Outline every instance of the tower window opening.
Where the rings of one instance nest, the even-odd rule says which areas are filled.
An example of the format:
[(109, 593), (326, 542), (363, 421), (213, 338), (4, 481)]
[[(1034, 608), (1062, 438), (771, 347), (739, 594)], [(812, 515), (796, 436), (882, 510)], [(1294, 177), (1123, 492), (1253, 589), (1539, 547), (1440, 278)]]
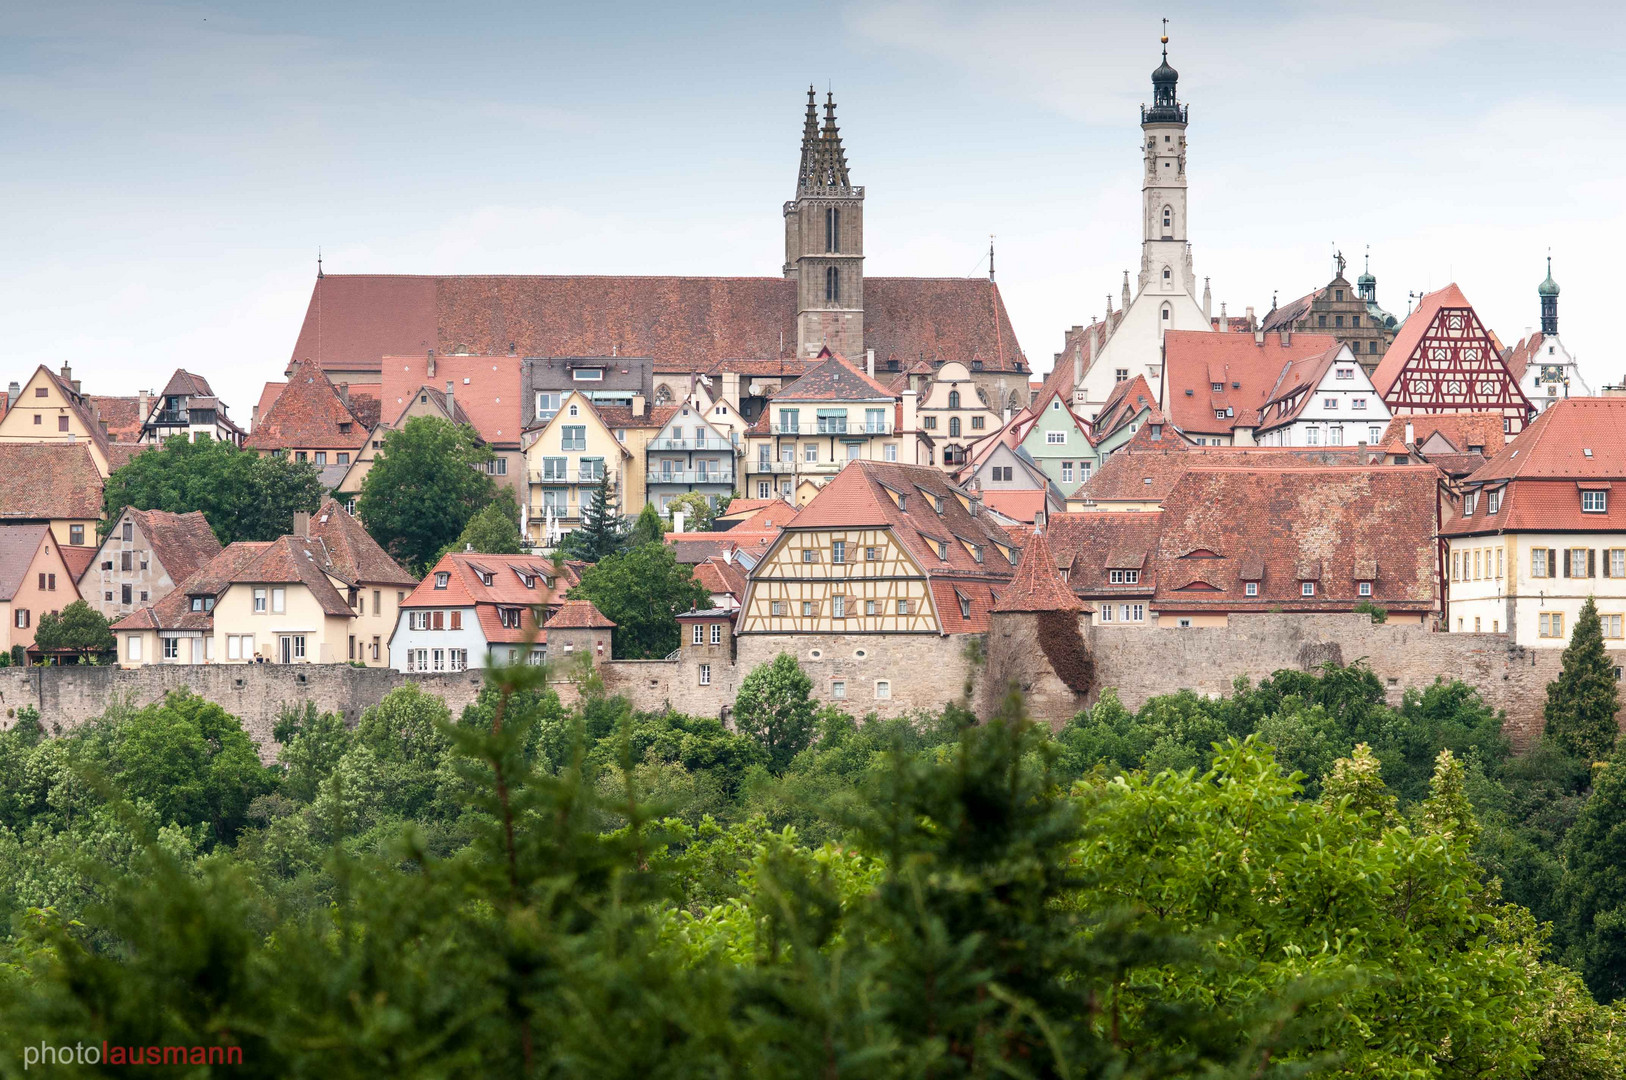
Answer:
[(826, 231), (826, 251), (832, 253), (840, 252), (840, 209), (835, 207), (828, 207), (825, 215)]
[(825, 294), (826, 301), (832, 303), (839, 302), (840, 298), (839, 277), (837, 268), (833, 266), (826, 269)]
[(1171, 268), (1165, 267), (1162, 272), (1163, 280), (1168, 281), (1172, 280), (1172, 273)]
[(1168, 206), (1164, 206), (1162, 213), (1162, 226), (1163, 234), (1165, 238), (1172, 236), (1172, 208)]

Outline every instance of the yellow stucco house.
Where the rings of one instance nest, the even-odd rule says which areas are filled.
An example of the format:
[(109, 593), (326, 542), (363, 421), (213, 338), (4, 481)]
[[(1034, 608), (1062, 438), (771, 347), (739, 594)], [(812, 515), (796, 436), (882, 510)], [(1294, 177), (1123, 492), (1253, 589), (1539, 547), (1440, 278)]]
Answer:
[(563, 533), (580, 526), (582, 514), (600, 480), (607, 475), (616, 490), (621, 513), (630, 517), (641, 511), (645, 503), (645, 455), (649, 441), (674, 411), (671, 406), (648, 410), (638, 403), (632, 407), (595, 404), (583, 393), (566, 391), (556, 412), (546, 421), (526, 433), (525, 454), (530, 497), (526, 508), (526, 537), (532, 544), (542, 544), (545, 525), (550, 516)]

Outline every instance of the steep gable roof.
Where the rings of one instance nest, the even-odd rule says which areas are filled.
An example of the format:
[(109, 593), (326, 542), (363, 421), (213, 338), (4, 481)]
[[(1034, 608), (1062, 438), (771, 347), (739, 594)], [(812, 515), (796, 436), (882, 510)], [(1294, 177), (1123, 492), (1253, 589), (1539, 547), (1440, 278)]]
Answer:
[(33, 560), (41, 545), (49, 540), (50, 533), (48, 524), (33, 525), (0, 525), (0, 601), (10, 601), (21, 586)]
[(819, 354), (818, 362), (805, 374), (779, 391), (772, 399), (776, 403), (839, 401), (871, 402), (876, 401), (892, 402), (895, 396), (893, 391), (871, 378), (840, 355), (826, 349)]
[(1030, 613), (1056, 611), (1082, 611), (1084, 607), (1063, 582), (1057, 570), (1043, 529), (1035, 529), (1023, 550), (1011, 583), (999, 590), (999, 596), (991, 610), (997, 613)]
[(307, 588), (326, 614), (331, 616), (350, 617), (355, 614), (328, 576), (344, 577), (320, 539), (284, 536), (268, 544), (257, 558), (242, 566), (231, 579), (231, 583), (301, 584)]
[(1157, 398), (1142, 374), (1115, 384), (1107, 400), (1097, 412), (1092, 425), (1097, 440), (1111, 434), (1137, 416), (1144, 409), (1153, 414), (1149, 422), (1161, 422), (1162, 414)]
[(182, 581), (168, 594), (154, 604), (139, 609), (113, 624), (112, 630), (138, 631), (151, 629), (190, 630), (209, 630), (213, 624), (213, 612), (191, 611), (191, 598), (195, 596), (218, 596), (236, 580), (240, 571), (258, 560), (272, 544), (268, 542), (236, 542), (226, 547)]
[(1392, 441), (1404, 444), (1408, 424), (1412, 430), (1412, 445), (1421, 446), (1437, 434), (1447, 440), (1456, 452), (1466, 452), (1472, 447), (1480, 447), (1488, 456), (1494, 456), (1506, 443), (1503, 416), (1495, 413), (1451, 413), (1439, 414), (1407, 413), (1394, 415), (1384, 433), (1382, 442), (1386, 444)]
[(1532, 407), (1503, 362), (1501, 346), (1482, 322), (1458, 286), (1453, 283), (1424, 296), (1399, 330), (1371, 378), (1375, 388), (1394, 412), (1422, 411), (1495, 412), (1522, 421)]
[(1626, 480), (1626, 398), (1573, 398), (1555, 401), (1487, 463), (1468, 478), (1471, 483), (1531, 478)]
[(303, 359), (295, 362), (290, 371), (288, 384), (276, 397), (269, 410), (261, 415), (244, 444), (246, 448), (260, 450), (342, 447), (361, 448), (367, 441), (370, 429), (341, 398), (337, 390), (314, 360)]
[[(1058, 570), (1065, 569), (1067, 587), (1077, 595), (1095, 598), (1115, 596), (1150, 596), (1156, 584), (1155, 556), (1162, 519), (1160, 509), (1140, 512), (1096, 511), (1051, 515), (1046, 528), (1052, 557)], [(1135, 583), (1111, 582), (1111, 570), (1134, 570), (1138, 579)]]
[(398, 356), (383, 357), (381, 393), (386, 412), (398, 415), (424, 387), (441, 387), (441, 404), (444, 409), (444, 386), (450, 382), (455, 406), (489, 445), (519, 444), (523, 425), (522, 362), (518, 356), (451, 355), (434, 357), (432, 377), (427, 352)]
[(100, 519), (102, 512), (104, 482), (87, 445), (82, 442), (41, 442), (37, 443), (0, 443), (0, 521), (24, 519)]
[(109, 439), (116, 442), (134, 442), (140, 435), (145, 417), (141, 415), (140, 402), (138, 396), (104, 395), (89, 395), (87, 399), (95, 415), (106, 424), (106, 431)]
[[(774, 362), (796, 343), (796, 281), (778, 277), (619, 277), (580, 275), (328, 275), (316, 279), (292, 358), (311, 357), (327, 370), (378, 371), (383, 357), (456, 352), (537, 357), (626, 355), (651, 357), (656, 370), (713, 370), (719, 363)], [(997, 286), (981, 278), (865, 278), (865, 344), (882, 359), (924, 356), (935, 362), (957, 360), (989, 370), (1027, 370)]]
[(373, 585), (414, 586), (418, 581), (383, 550), (359, 522), (330, 496), (321, 505), (310, 523), (310, 536), (321, 542), (339, 576), (359, 584)]
[(1503, 354), (1504, 365), (1515, 380), (1522, 381), (1533, 359), (1540, 355), (1542, 347), (1546, 340), (1543, 332), (1537, 331), (1520, 340)]
[(713, 595), (726, 594), (733, 596), (737, 600), (744, 596), (746, 579), (736, 567), (720, 556), (712, 556), (693, 567), (694, 579)]
[(544, 625), (544, 629), (614, 628), (617, 624), (605, 616), (592, 602), (585, 600), (566, 600)]
[(1258, 426), (1259, 415), (1290, 365), (1297, 361), (1321, 356), (1338, 347), (1335, 338), (1320, 334), (1266, 335), (1262, 342), (1254, 335), (1172, 330), (1164, 334), (1163, 411), (1181, 431), (1205, 434), (1229, 434), (1236, 426)]
[(173, 582), (181, 583), (218, 555), (223, 548), (202, 513), (197, 511), (179, 514), (157, 510), (142, 510), (130, 508), (125, 513), (140, 529), (154, 556)]

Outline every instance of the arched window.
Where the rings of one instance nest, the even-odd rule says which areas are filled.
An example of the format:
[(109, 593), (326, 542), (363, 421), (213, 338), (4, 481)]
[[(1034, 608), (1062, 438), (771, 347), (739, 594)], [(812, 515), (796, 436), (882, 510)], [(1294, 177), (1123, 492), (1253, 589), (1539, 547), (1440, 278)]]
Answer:
[(673, 399), (673, 395), (671, 390), (667, 384), (663, 383), (656, 388), (656, 405), (665, 405), (670, 404)]
[(1162, 321), (1166, 324), (1171, 320), (1172, 310), (1169, 304), (1165, 303), (1162, 307), (1161, 313)]
[(1162, 234), (1164, 238), (1168, 238), (1172, 237), (1172, 208), (1166, 205), (1162, 211)]
[(833, 253), (840, 251), (840, 209), (835, 207), (828, 207), (825, 215), (826, 233), (826, 251)]
[(1162, 277), (1165, 282), (1168, 282), (1172, 280), (1172, 269), (1166, 266), (1162, 270)]
[(949, 433), (950, 437), (959, 437), (961, 434), (961, 421), (959, 417), (951, 417), (949, 421)]
[(960, 402), (960, 393), (956, 390), (950, 390), (948, 397), (948, 407), (951, 409), (958, 409), (961, 407)]
[(840, 298), (838, 269), (832, 265), (826, 269), (826, 301), (830, 303), (839, 302)]

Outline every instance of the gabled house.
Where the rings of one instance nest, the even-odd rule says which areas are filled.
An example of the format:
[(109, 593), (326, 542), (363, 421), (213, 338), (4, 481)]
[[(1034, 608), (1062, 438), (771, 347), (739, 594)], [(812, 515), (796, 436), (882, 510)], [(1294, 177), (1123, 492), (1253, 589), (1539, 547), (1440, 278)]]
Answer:
[(1231, 614), (1256, 612), (1345, 613), (1373, 607), (1386, 611), (1388, 621), (1427, 624), (1440, 614), (1440, 591), (1436, 522), (1439, 511), (1439, 473), (1430, 466), (1327, 468), (1194, 468), (1183, 474), (1163, 501), (1154, 570), (1156, 586), (1152, 602), (1161, 627), (1226, 626)]
[(651, 416), (635, 415), (628, 410), (595, 406), (585, 395), (573, 390), (565, 397), (558, 412), (542, 426), (526, 434), (526, 470), (530, 491), (525, 507), (528, 540), (541, 545), (550, 519), (563, 533), (575, 529), (599, 484), (607, 475), (617, 494), (622, 514), (633, 516), (644, 506), (644, 445), (650, 430), (658, 430), (664, 421)]
[(1306, 447), (1357, 445), (1379, 446), (1390, 418), (1389, 411), (1347, 343), (1339, 342), (1322, 353), (1291, 361), (1284, 366), (1258, 414), (1258, 424), (1253, 433), (1253, 441), (1261, 446)]
[(79, 599), (72, 571), (48, 525), (0, 525), (0, 649), (9, 652), (20, 645), (27, 654), (33, 654), (35, 633), (42, 615), (58, 611)]
[[(706, 496), (713, 506), (724, 502), (737, 485), (737, 457), (743, 449), (725, 423), (721, 428), (705, 415), (709, 410), (691, 396), (674, 406), (660, 408), (664, 423), (645, 444), (645, 501), (656, 506), (663, 516), (670, 517), (669, 505), (680, 494), (696, 492)], [(711, 406), (727, 410), (728, 406)]]
[(402, 604), (389, 638), (390, 665), (403, 672), (459, 671), (517, 661), (528, 637), (532, 642), (527, 660), (538, 664), (545, 658), (547, 635), (539, 629), (564, 602), (564, 593), (574, 582), (557, 571), (552, 561), (534, 556), (500, 555), (457, 551), (443, 556)]
[(936, 468), (860, 460), (848, 465), (799, 511), (751, 573), (737, 625), (741, 634), (813, 634), (866, 635), (979, 633), (986, 630), (994, 593), (1011, 578), (1019, 546), (969, 492), (954, 485)]
[(354, 663), (382, 667), (389, 663), (383, 644), (399, 605), (415, 582), (331, 498), (322, 505), (314, 521), (307, 514), (296, 514), (293, 533), (270, 542), (238, 542), (227, 546), (163, 598), (113, 624), (122, 665), (229, 663)]
[(0, 443), (82, 443), (86, 445), (100, 475), (105, 478), (117, 463), (111, 442), (88, 397), (82, 393), (78, 381), (72, 378), (71, 368), (65, 364), (60, 376), (41, 365), (21, 388), (15, 401), (0, 419)]
[(1161, 408), (1170, 423), (1195, 445), (1252, 445), (1284, 376), (1298, 363), (1324, 357), (1339, 346), (1335, 338), (1320, 334), (1242, 334), (1171, 331), (1163, 340), (1164, 373)]
[(746, 578), (740, 567), (725, 554), (710, 557), (693, 567), (694, 579), (712, 595), (711, 610), (738, 610), (746, 589)]
[(0, 443), (0, 525), (49, 524), (58, 543), (78, 547), (95, 544), (96, 528), (102, 516), (104, 479), (95, 462), (90, 443), (82, 442)]
[(965, 364), (950, 362), (942, 365), (935, 373), (917, 404), (918, 425), (938, 444), (937, 463), (946, 470), (951, 471), (967, 463), (971, 445), (1001, 425), (1000, 411), (988, 403), (986, 391), (978, 387)]
[(1159, 425), (1159, 434), (1166, 420), (1159, 407), (1156, 394), (1152, 390), (1143, 375), (1118, 383), (1089, 426), (1093, 445), (1096, 452), (1096, 467), (1116, 450), (1125, 445), (1145, 424)]
[[(425, 385), (406, 397), (406, 405), (393, 419), (384, 419), (371, 431), (365, 444), (356, 452), (340, 482), (334, 488), (334, 495), (342, 502), (349, 513), (354, 514), (361, 489), (388, 432), (402, 428), (408, 420), (417, 416), (432, 416), (474, 429), (473, 421), (456, 397), (452, 383), (449, 379), (444, 390)], [(501, 457), (488, 466), (489, 471), (508, 473), (508, 466)]]
[(1626, 398), (1573, 398), (1552, 403), (1502, 451), (1462, 481), (1463, 495), (1442, 526), (1447, 584), (1446, 629), (1454, 633), (1511, 633), (1514, 645), (1561, 650), (1568, 643), (1581, 607), (1588, 597), (1594, 598), (1601, 619), (1606, 649), (1626, 650), (1626, 500), (1614, 487), (1626, 487)]
[(1528, 334), (1503, 354), (1503, 362), (1525, 396), (1538, 411), (1557, 401), (1573, 397), (1590, 397), (1593, 391), (1582, 375), (1575, 359), (1558, 336), (1558, 301), (1560, 289), (1551, 274), (1551, 260), (1549, 256), (1547, 277), (1537, 289), (1540, 306), (1540, 330)]
[(1535, 410), (1502, 358), (1503, 350), (1455, 283), (1421, 297), (1417, 307), (1402, 325), (1371, 379), (1375, 388), (1393, 413), (1495, 413), (1503, 417), (1505, 434), (1510, 437), (1521, 431)]
[(1089, 426), (1060, 392), (1049, 390), (1031, 406), (1031, 419), (1021, 433), (1018, 444), (1027, 454), (1062, 491), (1066, 492), (1088, 479), (1096, 466), (1097, 456)]
[(178, 514), (154, 510), (142, 510), (127, 507), (112, 524), (100, 546), (95, 548), (86, 570), (77, 583), (88, 604), (113, 621), (166, 597), (173, 589), (221, 552), (221, 545), (201, 512)]
[[(442, 416), (455, 412), (464, 417), (495, 458), (485, 467), (499, 486), (508, 488), (523, 507), (528, 493), (524, 469), (522, 376), (521, 362), (517, 356), (447, 355), (418, 353), (382, 358), (382, 419), (399, 422), (415, 404), (420, 410), (433, 403), (423, 401), (426, 389), (443, 389)], [(376, 433), (372, 441), (382, 441)]]
[(1043, 520), (1045, 515), (1061, 512), (1065, 507), (1065, 495), (1021, 447), (1013, 448), (1000, 441), (981, 460), (963, 470), (957, 482), (971, 491), (979, 491), (985, 507), (1011, 523), (1032, 523)]
[(808, 372), (780, 390), (748, 433), (744, 468), (747, 484), (744, 493), (764, 498), (776, 495), (803, 504), (849, 462), (861, 460), (913, 463), (917, 460), (913, 390), (898, 395), (838, 355), (825, 348)]
[(161, 443), (180, 434), (193, 442), (208, 438), (242, 446), (246, 433), (227, 416), (227, 405), (216, 396), (205, 378), (177, 368), (160, 394), (147, 402), (137, 441), (144, 443)]
[(267, 410), (259, 415), (252, 431), (243, 442), (244, 447), (269, 456), (282, 456), (313, 464), (321, 471), (324, 489), (331, 490), (339, 485), (377, 423), (378, 398), (368, 396), (363, 404), (360, 395), (352, 397), (346, 384), (336, 388), (314, 361), (299, 360), (290, 367), (288, 384), (272, 400)]
[(1392, 417), (1382, 437), (1384, 460), (1400, 464), (1425, 462), (1434, 465), (1449, 477), (1460, 480), (1473, 472), (1501, 451), (1505, 444), (1503, 416), (1493, 413), (1448, 413), (1444, 414), (1405, 414)]
[(1141, 512), (1064, 513), (1048, 519), (1045, 531), (1055, 569), (1072, 593), (1089, 606), (1094, 625), (1134, 629), (1157, 625), (1152, 603), (1156, 589), (1158, 539), (1163, 522), (1160, 510)]
[(1260, 320), (1259, 329), (1268, 334), (1277, 332), (1329, 334), (1350, 348), (1352, 358), (1363, 366), (1369, 375), (1376, 367), (1394, 338), (1399, 321), (1378, 306), (1376, 300), (1376, 279), (1367, 268), (1353, 286), (1344, 276), (1346, 262), (1339, 253), (1333, 279), (1324, 286), (1279, 307), (1275, 306)]

